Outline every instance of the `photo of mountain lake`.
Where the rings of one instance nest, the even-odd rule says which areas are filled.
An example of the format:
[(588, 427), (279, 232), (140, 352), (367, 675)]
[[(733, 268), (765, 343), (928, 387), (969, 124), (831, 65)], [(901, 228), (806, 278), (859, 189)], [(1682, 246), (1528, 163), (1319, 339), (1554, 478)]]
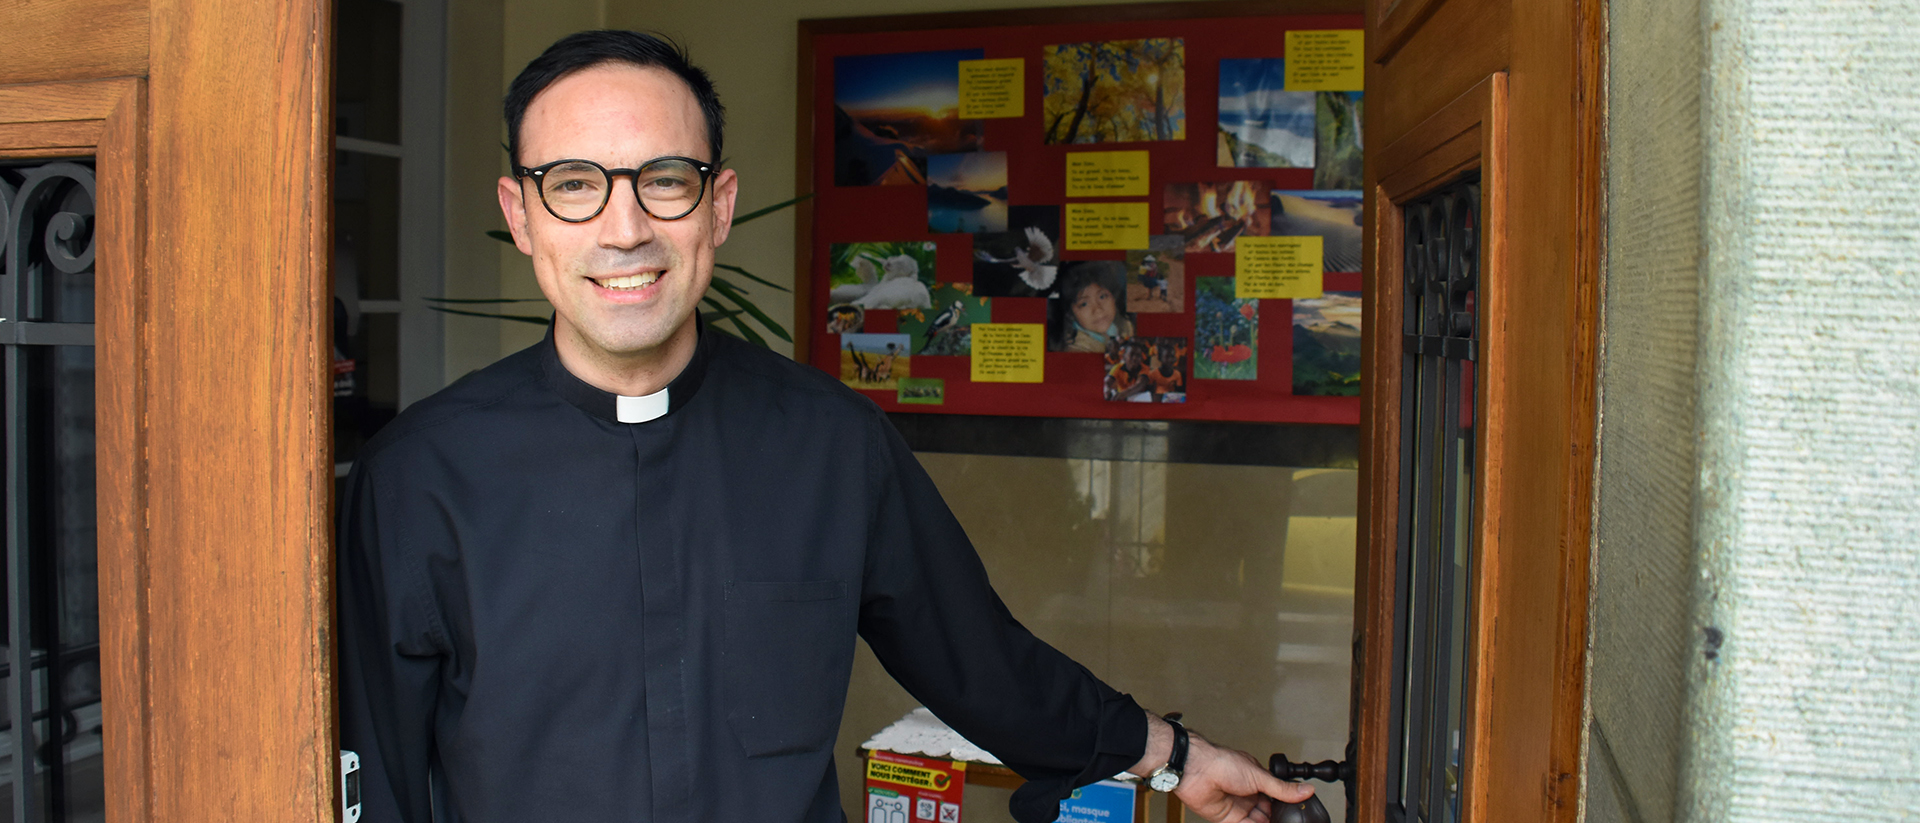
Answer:
[(1006, 154), (1002, 152), (973, 152), (961, 154), (936, 155), (928, 158), (927, 177), (929, 231), (933, 233), (985, 233), (1006, 231), (1008, 219)]

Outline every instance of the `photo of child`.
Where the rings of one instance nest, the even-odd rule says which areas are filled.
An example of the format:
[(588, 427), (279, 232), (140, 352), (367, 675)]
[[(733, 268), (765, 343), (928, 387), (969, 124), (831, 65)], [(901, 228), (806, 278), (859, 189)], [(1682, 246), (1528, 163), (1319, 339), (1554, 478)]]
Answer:
[(1111, 342), (1106, 351), (1106, 372), (1103, 382), (1103, 398), (1109, 401), (1123, 402), (1184, 403), (1186, 398), (1188, 348), (1185, 338), (1136, 337)]
[(1120, 261), (1084, 261), (1066, 265), (1059, 279), (1059, 290), (1049, 300), (1048, 351), (1098, 353), (1106, 351), (1110, 342), (1130, 338), (1134, 328), (1134, 316), (1126, 310), (1126, 265)]

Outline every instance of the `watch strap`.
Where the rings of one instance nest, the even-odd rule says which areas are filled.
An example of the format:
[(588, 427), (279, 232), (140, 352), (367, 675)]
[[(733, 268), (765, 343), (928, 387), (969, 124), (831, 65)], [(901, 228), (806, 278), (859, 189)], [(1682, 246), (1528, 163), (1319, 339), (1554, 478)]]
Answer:
[(1165, 719), (1173, 727), (1174, 737), (1171, 752), (1166, 767), (1168, 771), (1184, 775), (1184, 771), (1190, 743), (1189, 733), (1178, 719), (1172, 718)]

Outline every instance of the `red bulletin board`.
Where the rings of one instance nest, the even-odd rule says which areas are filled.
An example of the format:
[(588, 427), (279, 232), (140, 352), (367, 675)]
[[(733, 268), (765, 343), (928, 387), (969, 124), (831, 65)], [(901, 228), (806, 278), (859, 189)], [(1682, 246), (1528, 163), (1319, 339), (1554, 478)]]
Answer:
[[(1140, 202), (1142, 198), (1066, 198), (1066, 154), (1077, 151), (1145, 150), (1149, 152), (1148, 222), (1159, 235), (1167, 183), (1249, 180), (1277, 190), (1313, 190), (1312, 168), (1247, 168), (1218, 166), (1216, 129), (1221, 59), (1284, 58), (1287, 30), (1362, 28), (1359, 14), (1317, 14), (915, 29), (910, 17), (891, 18), (900, 28), (836, 34), (802, 28), (802, 100), (811, 100), (811, 135), (802, 137), (801, 175), (814, 195), (802, 224), (801, 310), (811, 313), (796, 324), (808, 362), (838, 376), (842, 369), (841, 335), (828, 332), (830, 250), (835, 243), (930, 241), (936, 244), (935, 280), (971, 283), (974, 263), (973, 235), (930, 233), (925, 185), (835, 186), (835, 57), (978, 48), (984, 58), (1024, 59), (1024, 116), (983, 120), (982, 151), (1006, 153), (1006, 201), (1011, 207), (1094, 202)], [(1135, 337), (1185, 338), (1189, 345), (1185, 403), (1112, 402), (1101, 397), (1107, 361), (1102, 353), (1046, 352), (1043, 382), (1034, 383), (972, 382), (970, 357), (913, 355), (911, 377), (944, 379), (943, 404), (900, 404), (895, 390), (863, 391), (888, 411), (1061, 417), (1357, 424), (1358, 396), (1296, 396), (1293, 392), (1293, 308), (1291, 300), (1262, 299), (1258, 308), (1258, 378), (1251, 380), (1196, 379), (1193, 366), (1196, 278), (1234, 276), (1234, 253), (1188, 251), (1185, 255), (1184, 311), (1136, 314)], [(1050, 45), (1179, 37), (1185, 45), (1185, 140), (1046, 145), (1043, 136), (1043, 48)], [(993, 323), (1046, 323), (1049, 309), (1046, 297), (993, 297), (990, 308)], [(1323, 288), (1330, 292), (1360, 292), (1358, 264), (1346, 272), (1326, 271)], [(866, 310), (863, 332), (897, 332), (897, 311)], [(1070, 251), (1057, 242), (1058, 262), (1123, 259), (1122, 251)]]

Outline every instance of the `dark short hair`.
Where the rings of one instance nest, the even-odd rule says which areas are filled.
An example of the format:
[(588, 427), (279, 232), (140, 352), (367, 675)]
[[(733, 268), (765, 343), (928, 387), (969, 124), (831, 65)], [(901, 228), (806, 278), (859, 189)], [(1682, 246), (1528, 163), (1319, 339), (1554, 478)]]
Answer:
[(577, 71), (608, 63), (624, 63), (641, 67), (655, 67), (667, 70), (684, 81), (697, 100), (706, 121), (709, 155), (706, 161), (717, 166), (721, 163), (725, 112), (708, 74), (691, 63), (684, 48), (678, 43), (663, 34), (616, 30), (596, 30), (575, 33), (559, 40), (528, 64), (513, 81), (505, 98), (504, 109), (508, 132), (510, 162), (519, 166), (519, 131), (526, 111), (535, 97), (555, 82)]

